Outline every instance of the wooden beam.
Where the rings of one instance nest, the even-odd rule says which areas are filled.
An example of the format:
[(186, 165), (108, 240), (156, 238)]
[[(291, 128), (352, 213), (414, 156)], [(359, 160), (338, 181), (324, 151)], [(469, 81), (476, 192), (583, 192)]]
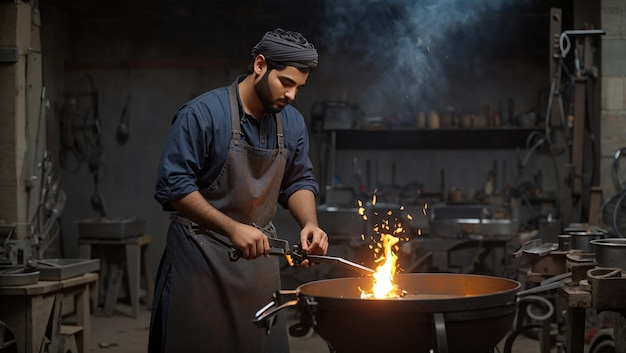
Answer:
[[(8, 48), (15, 52), (16, 62), (0, 62), (0, 127), (0, 193), (0, 222), (24, 224), (29, 221), (27, 215), (28, 193), (25, 186), (24, 173), (25, 154), (28, 148), (27, 143), (26, 115), (27, 109), (27, 69), (33, 71), (34, 67), (28, 68), (28, 52), (34, 49), (39, 50), (40, 45), (39, 36), (39, 28), (32, 23), (33, 10), (30, 2), (16, 1), (0, 2), (0, 48)], [(24, 237), (27, 233), (25, 228), (18, 228), (18, 238)], [(36, 75), (41, 75), (41, 69), (32, 72), (40, 72)]]
[(585, 80), (576, 80), (574, 91), (574, 119), (572, 129), (572, 153), (573, 177), (573, 187), (572, 192), (576, 195), (581, 195), (583, 184), (583, 168), (584, 134), (584, 124), (586, 116), (586, 84)]
[(591, 225), (602, 226), (602, 216), (601, 207), (603, 198), (603, 194), (601, 186), (591, 186), (589, 207), (588, 223)]

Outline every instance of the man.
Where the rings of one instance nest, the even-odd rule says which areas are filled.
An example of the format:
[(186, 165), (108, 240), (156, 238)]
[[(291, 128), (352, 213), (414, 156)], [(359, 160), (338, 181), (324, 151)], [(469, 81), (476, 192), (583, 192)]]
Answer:
[[(273, 293), (281, 287), (277, 256), (269, 256), (268, 236), (276, 237), (272, 221), (278, 203), (287, 208), (301, 227), (300, 240), (302, 247), (307, 253), (326, 254), (328, 246), (327, 234), (318, 226), (315, 201), (319, 188), (312, 173), (312, 164), (308, 156), (309, 144), (304, 118), (290, 103), (305, 84), (310, 71), (317, 66), (318, 56), (316, 48), (298, 33), (278, 29), (266, 33), (252, 51), (253, 62), (248, 68), (248, 75), (238, 77), (232, 85), (207, 92), (183, 105), (176, 114), (159, 164), (155, 196), (165, 210), (174, 212), (168, 232), (166, 247), (159, 268), (152, 311), (149, 352), (288, 352), (288, 341), (284, 322), (274, 327), (270, 336), (252, 322), (255, 312), (271, 300)], [(232, 244), (245, 260), (229, 261), (229, 248), (223, 244)]]

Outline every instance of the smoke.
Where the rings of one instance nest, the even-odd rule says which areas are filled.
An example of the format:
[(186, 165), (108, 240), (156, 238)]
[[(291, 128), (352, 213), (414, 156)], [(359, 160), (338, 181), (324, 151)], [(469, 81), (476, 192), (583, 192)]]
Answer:
[(368, 87), (370, 98), (401, 91), (411, 103), (420, 100), (424, 104), (434, 104), (440, 91), (445, 90), (448, 82), (445, 78), (447, 69), (452, 67), (456, 70), (473, 70), (496, 34), (490, 24), (494, 13), (512, 1), (508, 0), (344, 0), (340, 1), (326, 0), (321, 43), (332, 54), (349, 55), (354, 58), (356, 68), (375, 67), (381, 78), (375, 86)]

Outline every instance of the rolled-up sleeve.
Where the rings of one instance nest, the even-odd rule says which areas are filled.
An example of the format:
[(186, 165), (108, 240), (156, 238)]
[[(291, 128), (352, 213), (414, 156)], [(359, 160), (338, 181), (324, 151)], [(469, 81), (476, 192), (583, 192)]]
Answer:
[(198, 190), (197, 177), (205, 158), (209, 155), (208, 146), (210, 146), (207, 123), (207, 119), (200, 119), (194, 110), (188, 106), (180, 109), (177, 113), (167, 138), (158, 166), (154, 197), (166, 211), (174, 211), (170, 201), (179, 199), (192, 192)]

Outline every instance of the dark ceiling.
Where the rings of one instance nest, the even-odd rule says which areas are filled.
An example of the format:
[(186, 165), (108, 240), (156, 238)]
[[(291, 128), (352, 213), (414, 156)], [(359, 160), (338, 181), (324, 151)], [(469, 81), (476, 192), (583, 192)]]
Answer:
[[(474, 51), (474, 55), (506, 56), (523, 55), (539, 50), (541, 59), (545, 56), (550, 7), (558, 7), (563, 9), (564, 18), (571, 17), (571, 0), (526, 0), (521, 2), (512, 0), (428, 0), (298, 0), (294, 1), (276, 0), (39, 0), (56, 7), (67, 13), (71, 22), (88, 23), (93, 19), (120, 19), (146, 27), (158, 22), (169, 25), (159, 27), (167, 30), (183, 28), (191, 35), (199, 37), (232, 33), (249, 34), (255, 38), (262, 32), (274, 26), (300, 31), (317, 44), (318, 48), (336, 50), (342, 53), (352, 52), (358, 55), (369, 55), (373, 52), (381, 52), (373, 59), (378, 62), (389, 60), (385, 47), (389, 42), (410, 40), (430, 52), (438, 49), (442, 56), (447, 56), (450, 51), (459, 52), (467, 47), (476, 48), (477, 44), (484, 50)], [(423, 44), (431, 38), (431, 45)]]
[(142, 16), (169, 16), (179, 14), (186, 14), (195, 16), (209, 13), (234, 15), (249, 18), (258, 16), (269, 19), (288, 16), (301, 18), (319, 12), (323, 5), (324, 1), (308, 0), (291, 1), (271, 0), (159, 0), (108, 0), (104, 1), (92, 0), (40, 0), (43, 2), (51, 4), (67, 12), (70, 17), (119, 17)]
[(428, 7), (439, 6), (438, 2), (447, 6), (475, 8), (498, 8), (497, 12), (518, 12), (527, 16), (547, 11), (550, 7), (571, 8), (572, 0), (527, 0), (523, 1), (503, 0), (478, 0), (471, 2), (465, 2), (461, 0), (449, 0), (445, 1), (433, 0), (345, 0), (336, 2), (331, 0), (299, 0), (295, 1), (275, 0), (38, 0), (53, 5), (67, 12), (71, 16), (94, 17), (169, 15), (184, 12), (199, 14), (210, 12), (215, 13), (233, 14), (249, 18), (258, 16), (269, 19), (282, 18), (306, 18), (310, 19), (322, 14), (327, 8), (340, 6), (349, 12), (360, 13), (374, 9), (383, 13), (405, 5), (409, 3)]

